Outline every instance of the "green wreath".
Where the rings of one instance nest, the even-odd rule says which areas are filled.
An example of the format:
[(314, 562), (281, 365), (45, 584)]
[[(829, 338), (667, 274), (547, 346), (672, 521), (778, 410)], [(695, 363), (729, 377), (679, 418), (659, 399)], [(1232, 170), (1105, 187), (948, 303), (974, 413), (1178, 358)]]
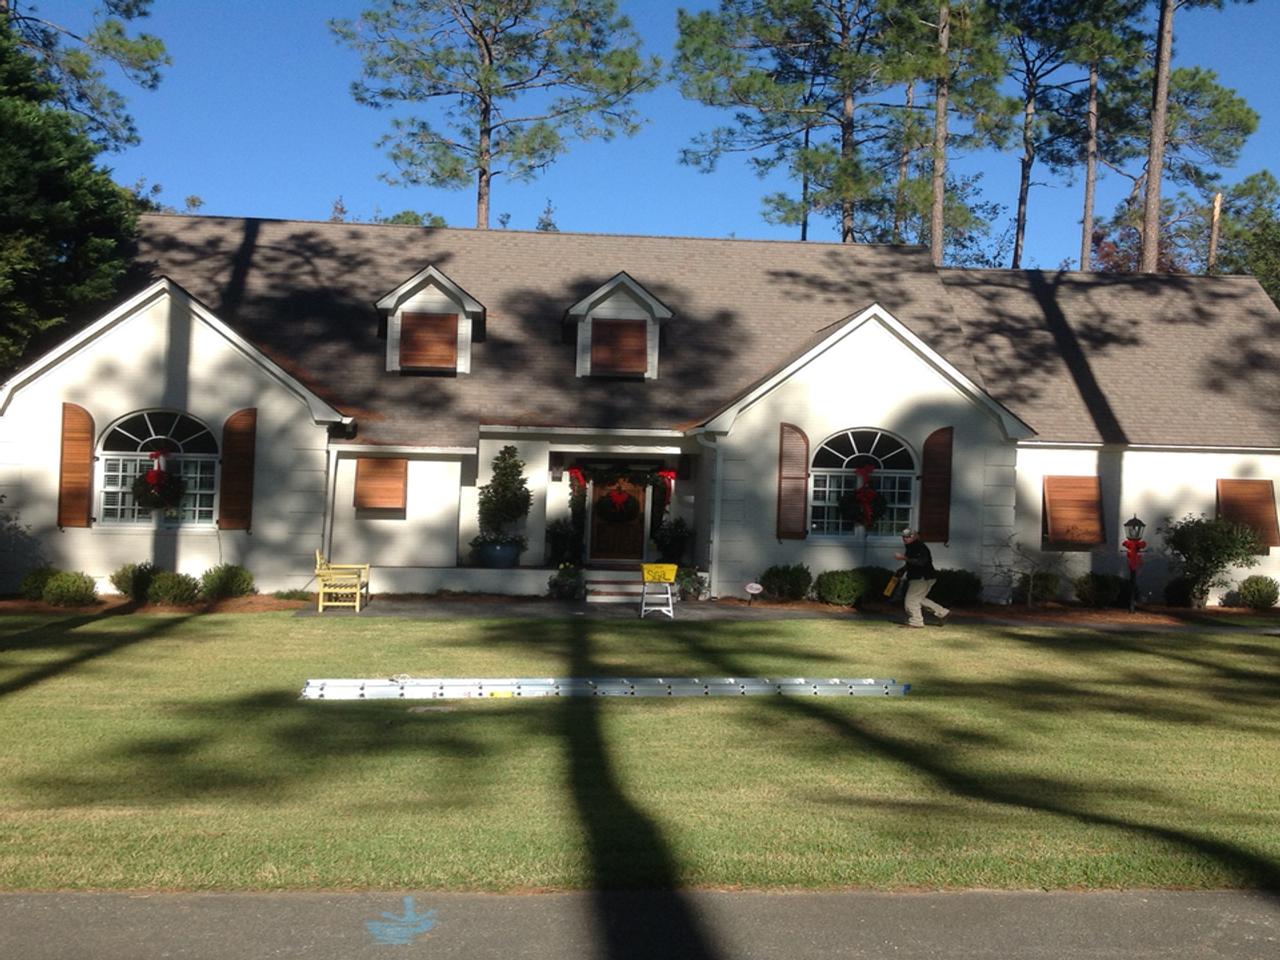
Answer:
[[(608, 522), (624, 524), (633, 522), (640, 516), (641, 506), (640, 501), (634, 496), (623, 491), (614, 490), (607, 492), (596, 501), (595, 509), (600, 518)], [(622, 497), (615, 497), (617, 493), (622, 493)]]
[(179, 476), (166, 471), (161, 471), (157, 482), (150, 482), (145, 474), (134, 478), (131, 489), (135, 505), (144, 509), (172, 509), (179, 506), (186, 491), (185, 481)]
[(879, 491), (875, 491), (869, 500), (870, 510), (869, 519), (858, 491), (849, 491), (841, 495), (838, 502), (838, 511), (843, 522), (858, 525), (869, 527), (873, 526), (881, 520), (887, 511), (888, 505), (886, 499)]

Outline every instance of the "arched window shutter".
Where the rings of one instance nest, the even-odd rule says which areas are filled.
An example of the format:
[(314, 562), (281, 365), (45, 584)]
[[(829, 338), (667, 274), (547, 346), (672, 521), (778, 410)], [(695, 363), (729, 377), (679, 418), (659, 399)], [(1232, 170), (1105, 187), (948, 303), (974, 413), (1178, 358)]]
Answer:
[(89, 527), (91, 523), (94, 435), (94, 420), (84, 408), (72, 403), (63, 403), (62, 408), (62, 429), (58, 511), (58, 527)]
[(920, 506), (918, 533), (923, 541), (946, 543), (949, 539), (953, 434), (953, 427), (939, 429), (930, 434), (923, 445)]
[(805, 432), (793, 424), (781, 423), (780, 430), (778, 493), (777, 538), (782, 539), (802, 539), (807, 536), (808, 522), (809, 443)]
[(236, 412), (227, 419), (223, 431), (222, 466), (218, 525), (220, 529), (247, 530), (251, 528), (256, 438), (256, 408), (247, 408)]

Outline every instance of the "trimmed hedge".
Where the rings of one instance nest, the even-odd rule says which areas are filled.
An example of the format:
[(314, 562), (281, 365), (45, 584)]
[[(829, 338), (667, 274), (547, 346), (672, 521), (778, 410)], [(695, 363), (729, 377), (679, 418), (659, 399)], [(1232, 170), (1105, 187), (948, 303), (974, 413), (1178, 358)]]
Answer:
[(20, 585), (20, 592), (24, 599), (35, 601), (42, 600), (45, 587), (49, 580), (59, 572), (56, 568), (47, 565), (33, 568), (24, 575)]
[(862, 599), (869, 600), (883, 599), (883, 592), (890, 579), (894, 575), (894, 571), (884, 567), (868, 565), (854, 568), (853, 572), (862, 576), (867, 584), (867, 590), (863, 595)]
[(847, 606), (855, 604), (868, 592), (868, 580), (864, 574), (855, 570), (833, 570), (820, 573), (813, 583), (813, 590), (818, 600), (826, 603)]
[(147, 592), (147, 600), (155, 604), (185, 606), (195, 604), (199, 600), (200, 582), (188, 575), (166, 571), (159, 571), (153, 577)]
[(212, 600), (250, 595), (257, 592), (252, 574), (241, 565), (223, 563), (208, 569), (202, 574), (200, 592), (203, 599)]
[(1075, 597), (1081, 604), (1095, 608), (1116, 607), (1128, 607), (1131, 581), (1126, 577), (1109, 574), (1087, 573), (1073, 579), (1072, 584)]
[(1164, 586), (1164, 598), (1167, 605), (1179, 607), (1192, 607), (1192, 583), (1186, 576), (1179, 576), (1172, 579)]
[(45, 583), (41, 599), (45, 602), (53, 605), (73, 607), (90, 605), (96, 603), (97, 599), (95, 580), (85, 573), (79, 572), (60, 571), (55, 573)]
[(1268, 609), (1275, 606), (1280, 597), (1280, 586), (1275, 579), (1260, 575), (1252, 575), (1243, 580), (1236, 591), (1242, 604), (1251, 609), (1259, 610)]
[(1033, 592), (1033, 602), (1041, 603), (1058, 600), (1059, 595), (1061, 578), (1055, 573), (1047, 571), (1040, 571), (1033, 574), (1024, 573), (1020, 575), (1014, 587), (1012, 600), (1016, 603), (1028, 604), (1028, 589)]
[(980, 604), (983, 585), (980, 577), (969, 570), (948, 568), (939, 568), (937, 580), (929, 595), (931, 599), (945, 607), (971, 607)]
[(145, 600), (152, 579), (156, 572), (155, 565), (148, 560), (137, 564), (129, 563), (123, 565), (110, 575), (110, 581), (118, 592), (136, 602), (141, 602)]
[(813, 578), (808, 566), (801, 564), (793, 565), (776, 565), (769, 568), (762, 574), (759, 581), (768, 597), (778, 600), (801, 600), (807, 597), (813, 582)]

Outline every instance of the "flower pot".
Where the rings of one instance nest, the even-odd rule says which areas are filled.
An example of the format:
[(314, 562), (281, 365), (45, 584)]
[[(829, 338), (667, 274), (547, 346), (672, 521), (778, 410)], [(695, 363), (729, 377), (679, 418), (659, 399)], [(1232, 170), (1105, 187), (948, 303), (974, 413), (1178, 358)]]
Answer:
[(489, 543), (477, 545), (473, 549), (474, 557), (479, 566), (487, 568), (497, 568), (502, 569), (515, 567), (519, 559), (521, 548), (519, 544), (509, 543)]

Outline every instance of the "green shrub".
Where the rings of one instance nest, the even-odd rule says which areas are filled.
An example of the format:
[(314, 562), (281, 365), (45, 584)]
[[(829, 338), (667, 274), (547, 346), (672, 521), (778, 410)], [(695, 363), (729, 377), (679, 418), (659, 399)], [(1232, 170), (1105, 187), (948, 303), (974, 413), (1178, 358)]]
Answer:
[(978, 605), (981, 599), (983, 585), (980, 577), (972, 572), (964, 569), (940, 568), (937, 572), (937, 582), (930, 592), (929, 598), (946, 607), (970, 607)]
[(147, 592), (147, 601), (157, 604), (185, 606), (197, 603), (200, 591), (200, 582), (190, 575), (165, 571), (159, 571), (153, 577)]
[(31, 568), (23, 578), (20, 585), (20, 593), (25, 599), (36, 601), (42, 600), (45, 586), (49, 580), (59, 572), (56, 568), (44, 565)]
[(768, 597), (778, 600), (800, 600), (806, 598), (813, 581), (812, 575), (808, 567), (802, 564), (793, 565), (776, 565), (769, 568), (762, 574), (759, 581)]
[(1180, 520), (1166, 519), (1162, 532), (1166, 549), (1180, 561), (1182, 572), (1189, 582), (1192, 605), (1204, 607), (1211, 587), (1227, 587), (1226, 572), (1233, 567), (1252, 567), (1258, 563), (1258, 553), (1261, 548), (1255, 532), (1243, 524), (1218, 518), (1189, 514)]
[(822, 572), (815, 580), (813, 587), (815, 596), (822, 602), (844, 606), (849, 606), (858, 602), (868, 590), (868, 582), (865, 575), (855, 570), (834, 570)]
[(203, 599), (212, 600), (250, 595), (257, 591), (251, 573), (240, 565), (223, 563), (208, 569), (202, 574), (200, 592)]
[(562, 563), (557, 570), (548, 580), (548, 593), (552, 598), (564, 600), (579, 600), (585, 596), (585, 581), (582, 569), (570, 563)]
[(670, 520), (664, 520), (659, 527), (654, 537), (654, 541), (659, 551), (661, 559), (664, 563), (678, 563), (683, 559), (687, 545), (693, 539), (694, 531), (683, 518), (677, 518)]
[(41, 599), (45, 602), (53, 605), (73, 607), (90, 605), (97, 601), (96, 587), (94, 579), (85, 573), (63, 571), (54, 573), (45, 583)]
[(548, 522), (546, 529), (546, 559), (548, 564), (557, 568), (566, 563), (573, 563), (578, 560), (576, 534), (573, 522), (566, 518), (559, 518)]
[(301, 589), (276, 590), (272, 595), (274, 598), (282, 600), (309, 600), (313, 597), (307, 590)]
[(118, 592), (136, 602), (141, 602), (145, 600), (150, 583), (156, 571), (154, 566), (149, 560), (137, 564), (129, 563), (123, 565), (110, 575), (110, 582)]
[(1254, 575), (1246, 578), (1240, 583), (1237, 592), (1240, 602), (1245, 606), (1255, 610), (1268, 609), (1276, 605), (1277, 601), (1280, 597), (1280, 586), (1274, 578), (1258, 575)]
[(1183, 607), (1190, 607), (1192, 603), (1192, 584), (1186, 576), (1179, 576), (1168, 581), (1163, 591), (1165, 602), (1168, 606)]
[(884, 567), (874, 566), (861, 566), (851, 571), (864, 577), (867, 584), (867, 588), (861, 599), (866, 600), (884, 599), (883, 592), (890, 579), (894, 575), (894, 571)]
[(1075, 597), (1081, 604), (1096, 608), (1117, 607), (1127, 607), (1129, 602), (1130, 586), (1129, 578), (1111, 574), (1087, 573), (1073, 579), (1072, 584)]
[(676, 592), (681, 600), (699, 600), (706, 596), (709, 589), (708, 578), (700, 574), (694, 566), (678, 567), (675, 584)]
[(1050, 571), (1038, 571), (1033, 574), (1025, 573), (1020, 575), (1014, 587), (1013, 602), (1022, 604), (1041, 603), (1058, 599), (1060, 587), (1060, 578), (1058, 574)]

